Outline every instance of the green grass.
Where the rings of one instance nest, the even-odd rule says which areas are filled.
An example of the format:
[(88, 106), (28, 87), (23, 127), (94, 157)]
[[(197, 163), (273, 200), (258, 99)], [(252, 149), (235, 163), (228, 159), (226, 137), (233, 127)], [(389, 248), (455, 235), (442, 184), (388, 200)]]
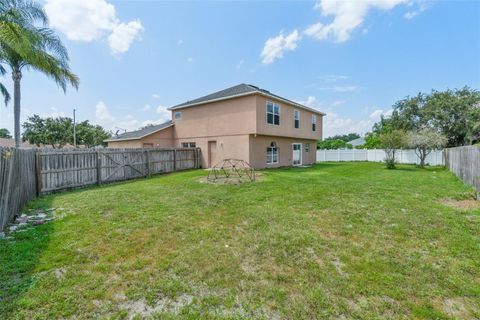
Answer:
[(16, 234), (14, 240), (0, 240), (0, 319), (104, 318), (113, 319), (152, 317), (159, 319), (185, 318), (190, 319), (307, 319), (320, 318), (391, 319), (416, 318), (421, 319), (480, 318), (480, 213), (478, 209), (464, 211), (443, 205), (441, 199), (465, 199), (473, 192), (444, 168), (417, 169), (413, 166), (400, 166), (398, 170), (388, 170), (376, 163), (326, 163), (310, 168), (292, 168), (263, 171), (264, 179), (257, 183), (219, 186), (199, 182), (205, 171), (192, 171), (42, 197), (30, 203), (29, 208), (54, 208), (64, 217), (30, 231)]

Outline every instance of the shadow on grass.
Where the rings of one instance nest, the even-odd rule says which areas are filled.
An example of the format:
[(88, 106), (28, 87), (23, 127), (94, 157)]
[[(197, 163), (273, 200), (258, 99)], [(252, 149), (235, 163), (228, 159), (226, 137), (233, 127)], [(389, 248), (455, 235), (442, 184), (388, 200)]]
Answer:
[[(54, 227), (54, 220), (24, 231), (8, 234), (13, 239), (0, 239), (0, 319), (7, 319), (14, 318), (15, 311), (21, 298), (35, 282), (34, 271), (42, 254), (48, 246), (50, 235), (53, 231)], [(28, 209), (47, 209), (51, 207), (51, 201), (52, 197), (46, 197), (29, 203), (24, 210), (26, 213)]]

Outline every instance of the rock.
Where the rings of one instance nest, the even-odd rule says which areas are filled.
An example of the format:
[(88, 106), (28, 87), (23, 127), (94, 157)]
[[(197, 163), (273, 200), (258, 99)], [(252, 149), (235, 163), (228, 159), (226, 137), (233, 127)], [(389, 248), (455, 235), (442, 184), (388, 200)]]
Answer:
[(42, 219), (47, 217), (48, 216), (44, 213), (39, 213), (37, 216), (37, 218), (41, 218)]
[(22, 216), (17, 218), (15, 221), (16, 223), (20, 224), (28, 222), (28, 217), (23, 215)]
[(9, 229), (10, 232), (16, 231), (18, 228), (18, 226), (14, 225), (12, 226), (10, 226)]

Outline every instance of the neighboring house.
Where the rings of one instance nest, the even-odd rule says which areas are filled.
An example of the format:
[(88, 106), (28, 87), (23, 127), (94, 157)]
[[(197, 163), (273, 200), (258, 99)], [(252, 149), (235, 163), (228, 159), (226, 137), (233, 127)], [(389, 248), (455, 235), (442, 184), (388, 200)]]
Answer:
[(348, 142), (346, 143), (352, 145), (354, 147), (364, 145), (366, 143), (365, 138), (360, 137), (360, 138), (355, 139)]
[(172, 121), (123, 134), (108, 140), (108, 147), (119, 148), (158, 147), (197, 147), (201, 149), (202, 167), (211, 167), (223, 160), (229, 158), (246, 160), (255, 168), (260, 168), (311, 164), (316, 162), (316, 142), (322, 138), (323, 117), (324, 113), (276, 95), (252, 85), (242, 84), (168, 108), (172, 111)]
[[(0, 138), (0, 147), (15, 147), (15, 140), (10, 138)], [(22, 148), (34, 148), (37, 146), (33, 145), (32, 145), (27, 142), (22, 142), (20, 146)]]

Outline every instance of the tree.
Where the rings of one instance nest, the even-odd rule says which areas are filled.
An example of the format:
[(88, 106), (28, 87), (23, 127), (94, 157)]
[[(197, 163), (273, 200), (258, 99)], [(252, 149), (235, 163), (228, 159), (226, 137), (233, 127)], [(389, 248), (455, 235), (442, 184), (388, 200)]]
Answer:
[(317, 145), (317, 149), (339, 149), (346, 148), (351, 149), (354, 147), (350, 144), (348, 144), (348, 142), (355, 139), (360, 138), (360, 135), (356, 133), (348, 133), (350, 134), (341, 135), (337, 135), (330, 137), (325, 138), (323, 141), (318, 141)]
[(414, 149), (416, 154), (419, 158), (420, 162), (419, 166), (423, 168), (425, 165), (425, 160), (428, 155), (432, 150), (436, 150), (444, 147), (447, 142), (446, 137), (440, 133), (437, 132), (430, 129), (426, 129), (419, 131), (412, 131), (407, 134), (407, 142), (408, 146)]
[(37, 115), (28, 118), (26, 122), (24, 122), (23, 127), (24, 128), (23, 139), (28, 141), (30, 144), (34, 144), (38, 146), (43, 145), (50, 145), (54, 148), (61, 148), (67, 144), (72, 142), (73, 138), (73, 123), (72, 119), (63, 117), (43, 119)]
[(80, 123), (76, 125), (76, 131), (77, 143), (85, 146), (89, 148), (102, 145), (105, 145), (105, 140), (111, 137), (111, 133), (105, 131), (102, 127), (98, 125), (94, 125), (90, 124), (88, 120)]
[[(55, 148), (61, 148), (68, 144), (73, 145), (73, 119), (64, 117), (52, 118), (46, 118), (44, 119), (37, 115), (34, 115), (25, 122), (23, 124), (24, 131), (23, 135), (23, 139), (38, 146), (43, 145), (49, 145)], [(89, 147), (104, 145), (104, 141), (112, 135), (100, 126), (90, 124), (88, 120), (76, 125), (76, 132), (77, 144)]]
[(0, 138), (9, 138), (10, 140), (11, 136), (9, 130), (8, 130), (4, 128), (0, 128)]
[(442, 92), (434, 91), (427, 98), (426, 110), (431, 120), (432, 127), (440, 131), (446, 136), (448, 140), (447, 144), (449, 147), (467, 145), (471, 145), (480, 138), (480, 92), (466, 87), (461, 89), (449, 90)]
[(406, 139), (406, 135), (405, 131), (401, 130), (391, 130), (393, 131), (383, 133), (379, 136), (380, 146), (382, 147), (386, 154), (385, 162), (388, 169), (395, 169), (396, 167), (395, 165), (396, 161), (395, 156), (397, 150), (403, 148), (406, 144), (407, 140)]
[(394, 104), (392, 116), (388, 119), (382, 118), (379, 122), (374, 125), (373, 132), (377, 133), (397, 129), (408, 131), (419, 131), (428, 129), (441, 133), (447, 137), (447, 147), (466, 145), (470, 145), (480, 140), (480, 92), (470, 88), (465, 87), (461, 89), (447, 90), (442, 92), (433, 90), (430, 94), (419, 93), (416, 97), (407, 97), (398, 101)]
[[(71, 84), (73, 87), (78, 88), (79, 81), (78, 77), (71, 72), (68, 66), (69, 59), (66, 49), (60, 40), (51, 29), (47, 28), (48, 20), (46, 14), (41, 6), (33, 2), (26, 0), (2, 0), (0, 8), (5, 16), (9, 12), (13, 12), (12, 19), (28, 42), (22, 46), (22, 51), (20, 52), (8, 42), (0, 41), (0, 62), (7, 64), (10, 67), (14, 84), (14, 134), (16, 146), (20, 146), (20, 119), (21, 97), (21, 86), (22, 72), (24, 68), (30, 68), (43, 73), (48, 77), (52, 79), (65, 91), (67, 84)], [(39, 23), (42, 27), (36, 27)]]
[(317, 145), (317, 149), (341, 149), (348, 148), (346, 149), (351, 149), (354, 147), (350, 144), (348, 144), (344, 141), (340, 139), (327, 139), (323, 141), (320, 141)]

